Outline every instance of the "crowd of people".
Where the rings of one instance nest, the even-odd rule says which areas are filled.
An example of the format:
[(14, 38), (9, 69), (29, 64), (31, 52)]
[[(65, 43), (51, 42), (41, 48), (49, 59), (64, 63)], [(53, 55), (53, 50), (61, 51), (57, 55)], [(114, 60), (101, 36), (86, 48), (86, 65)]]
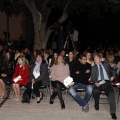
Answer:
[[(70, 51), (67, 53), (63, 48), (59, 53), (54, 51), (51, 49), (42, 49), (40, 50), (36, 49), (32, 54), (27, 47), (21, 50), (17, 49), (14, 52), (10, 47), (6, 48), (1, 44), (0, 47), (0, 99), (3, 99), (5, 96), (5, 87), (7, 82), (11, 82), (14, 93), (13, 101), (20, 101), (20, 87), (24, 85), (29, 92), (30, 90), (30, 94), (33, 92), (36, 98), (38, 105), (45, 95), (40, 91), (39, 87), (43, 85), (49, 87), (52, 91), (49, 103), (53, 104), (57, 94), (60, 101), (61, 109), (65, 109), (65, 104), (62, 95), (62, 88), (68, 88), (64, 85), (64, 81), (68, 76), (72, 77), (74, 81), (74, 85), (70, 86), (69, 91), (71, 95), (75, 100), (82, 108), (82, 111), (87, 112), (89, 111), (89, 101), (92, 95), (93, 95), (95, 102), (94, 106), (95, 110), (99, 110), (99, 99), (101, 91), (105, 91), (109, 101), (110, 109), (110, 114), (113, 119), (117, 119), (116, 112), (115, 94), (112, 85), (112, 81), (120, 82), (119, 78), (120, 72), (120, 50), (115, 50), (115, 48), (103, 49), (98, 48), (92, 51), (90, 50), (85, 50), (82, 52)], [(77, 89), (85, 89), (85, 95), (83, 99), (78, 93)], [(26, 102), (23, 99), (22, 102)]]

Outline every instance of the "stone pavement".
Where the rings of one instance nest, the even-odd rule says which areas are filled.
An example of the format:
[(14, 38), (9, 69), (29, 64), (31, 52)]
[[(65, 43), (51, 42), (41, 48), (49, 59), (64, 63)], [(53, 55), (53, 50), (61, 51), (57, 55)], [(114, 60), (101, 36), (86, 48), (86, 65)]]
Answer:
[[(90, 111), (88, 113), (82, 112), (82, 110), (80, 106), (68, 95), (67, 96), (65, 104), (67, 109), (61, 110), (60, 104), (58, 98), (56, 98), (54, 103), (53, 105), (49, 104), (49, 93), (46, 98), (45, 96), (44, 98), (39, 105), (37, 104), (35, 99), (31, 99), (31, 103), (30, 104), (24, 103), (19, 102), (21, 101), (16, 102), (11, 98), (7, 100), (4, 104), (0, 109), (0, 120), (111, 120), (111, 117), (109, 113), (109, 105), (107, 104), (100, 104), (100, 110), (98, 111), (95, 110), (93, 106), (94, 106), (94, 100), (92, 100), (92, 97), (89, 103), (90, 107)], [(120, 120), (120, 113), (118, 110), (118, 103), (117, 106), (117, 114), (116, 112), (118, 119), (116, 120)], [(107, 99), (100, 99), (100, 102), (107, 102)]]

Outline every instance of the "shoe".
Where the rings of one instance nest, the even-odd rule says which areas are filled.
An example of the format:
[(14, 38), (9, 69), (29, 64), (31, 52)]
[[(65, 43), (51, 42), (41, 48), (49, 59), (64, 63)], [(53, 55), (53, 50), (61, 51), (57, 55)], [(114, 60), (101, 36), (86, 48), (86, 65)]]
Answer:
[(36, 102), (38, 103), (36, 104), (38, 104), (42, 101), (40, 100)]
[(117, 117), (115, 113), (112, 113), (110, 114), (112, 119), (117, 120)]
[(21, 99), (15, 99), (16, 103), (17, 102)]
[(95, 106), (97, 105), (94, 106), (96, 111), (99, 111), (99, 106)]
[(35, 94), (32, 94), (31, 97), (33, 99), (35, 99)]
[(0, 99), (4, 99), (4, 96), (1, 96)]
[(42, 93), (42, 97), (39, 99), (42, 100), (45, 95)]
[(51, 96), (50, 99), (49, 103), (52, 104), (54, 103), (54, 101)]
[(65, 104), (63, 100), (61, 103), (61, 109), (65, 109)]
[(21, 100), (21, 103), (30, 103), (30, 100), (23, 100), (25, 99)]
[(89, 112), (89, 104), (86, 104), (83, 108), (82, 106), (82, 111)]

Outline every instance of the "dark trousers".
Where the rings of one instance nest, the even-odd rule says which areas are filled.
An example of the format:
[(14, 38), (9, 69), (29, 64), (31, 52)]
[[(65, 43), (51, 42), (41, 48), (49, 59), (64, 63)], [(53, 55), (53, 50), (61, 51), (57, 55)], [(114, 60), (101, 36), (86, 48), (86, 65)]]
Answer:
[(63, 102), (62, 93), (62, 88), (65, 88), (65, 86), (63, 85), (64, 84), (58, 81), (51, 81), (52, 86), (53, 88), (53, 92), (51, 96), (52, 99), (56, 99), (55, 98), (58, 94), (59, 99), (61, 103)]
[(40, 81), (38, 81), (34, 83), (33, 86), (33, 93), (37, 96), (35, 97), (40, 97), (40, 91), (39, 90), (41, 85), (42, 87), (42, 82)]
[(110, 81), (106, 81), (106, 83), (102, 85), (98, 86), (100, 87), (94, 86), (93, 90), (93, 94), (95, 102), (95, 106), (99, 106), (99, 99), (101, 91), (104, 91), (108, 97), (110, 108), (110, 113), (115, 113), (116, 111), (116, 107), (115, 98), (114, 91), (112, 85)]

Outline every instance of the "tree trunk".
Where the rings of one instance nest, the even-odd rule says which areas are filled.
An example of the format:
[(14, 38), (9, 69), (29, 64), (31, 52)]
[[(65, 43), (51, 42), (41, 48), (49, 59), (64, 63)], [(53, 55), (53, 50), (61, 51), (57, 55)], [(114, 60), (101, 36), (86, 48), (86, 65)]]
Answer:
[[(48, 16), (49, 16), (50, 11), (47, 11), (48, 14), (47, 15), (46, 19), (44, 19), (43, 18), (42, 13), (40, 13), (37, 9), (35, 5), (34, 0), (28, 1), (30, 0), (23, 0), (23, 1), (28, 8), (32, 14), (34, 27), (34, 45), (33, 49), (35, 50), (36, 49), (40, 49), (44, 48), (44, 49), (46, 48), (49, 37), (52, 31), (51, 32), (50, 27), (48, 28), (46, 28), (46, 24)], [(62, 15), (58, 21), (61, 23), (65, 21), (67, 19), (68, 15), (66, 11), (67, 8), (69, 4), (70, 0), (68, 0), (67, 5), (66, 3), (65, 7), (63, 11), (63, 14)], [(44, 22), (42, 21), (44, 20)]]

